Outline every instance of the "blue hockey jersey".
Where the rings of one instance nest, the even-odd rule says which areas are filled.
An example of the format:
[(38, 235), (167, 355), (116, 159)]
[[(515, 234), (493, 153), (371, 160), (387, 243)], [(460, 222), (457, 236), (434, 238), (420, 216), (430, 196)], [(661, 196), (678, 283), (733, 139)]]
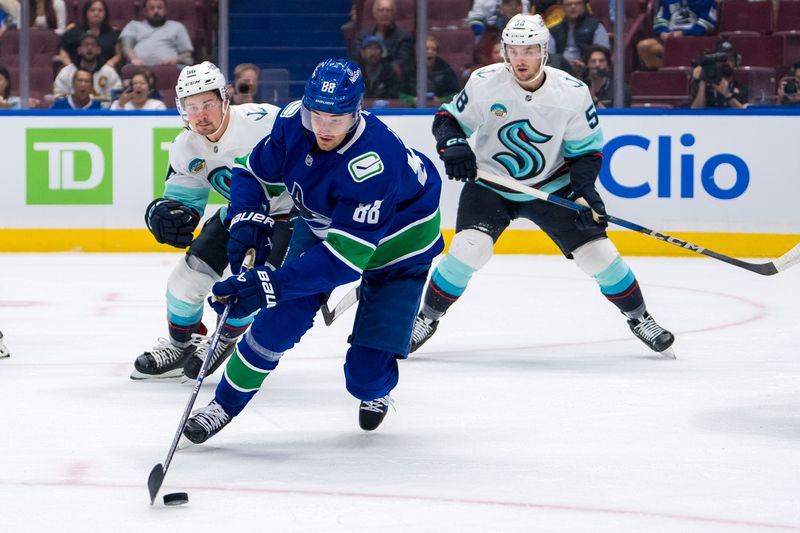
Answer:
[(441, 179), (430, 159), (410, 148), (390, 129), (373, 115), (363, 112), (356, 128), (339, 148), (328, 152), (320, 150), (301, 122), (300, 105), (298, 101), (288, 105), (275, 122), (272, 133), (257, 144), (248, 157), (237, 160), (232, 179), (231, 194), (231, 213), (261, 208), (265, 202), (264, 189), (272, 197), (288, 190), (299, 213), (320, 241), (298, 259), (271, 273), (270, 277), (282, 300), (331, 291), (335, 287), (358, 279), (364, 270), (388, 269), (394, 266), (429, 261), (443, 251), (439, 207)]

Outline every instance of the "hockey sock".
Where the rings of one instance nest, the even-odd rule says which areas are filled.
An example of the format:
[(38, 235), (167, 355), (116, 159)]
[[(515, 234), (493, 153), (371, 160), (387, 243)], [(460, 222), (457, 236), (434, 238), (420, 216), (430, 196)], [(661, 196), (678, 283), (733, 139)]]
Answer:
[(168, 329), (171, 342), (176, 346), (183, 348), (189, 345), (192, 334), (197, 333), (203, 335), (207, 332), (205, 326), (199, 321), (184, 325), (168, 320)]
[(448, 253), (440, 262), (432, 274), (423, 302), (422, 313), (427, 317), (437, 321), (463, 293), (476, 269), (469, 266)]
[(594, 277), (600, 288), (602, 294), (624, 314), (630, 318), (637, 318), (642, 316), (645, 310), (644, 299), (635, 276), (626, 262), (619, 255), (610, 265)]
[(273, 352), (265, 353), (257, 353), (244, 342), (240, 342), (239, 346), (233, 353), (228, 361), (222, 378), (216, 389), (215, 398), (230, 416), (237, 416), (258, 391), (269, 373), (276, 368), (282, 354)]

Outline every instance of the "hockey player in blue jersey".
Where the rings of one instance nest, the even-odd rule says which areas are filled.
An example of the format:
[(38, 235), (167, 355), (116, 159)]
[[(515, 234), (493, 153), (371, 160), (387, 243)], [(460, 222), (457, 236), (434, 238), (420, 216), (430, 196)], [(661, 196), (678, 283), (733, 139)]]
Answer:
[[(407, 357), (414, 320), (431, 262), (443, 249), (439, 210), (441, 180), (430, 159), (411, 149), (376, 117), (360, 109), (365, 85), (357, 65), (344, 59), (327, 59), (318, 65), (306, 84), (303, 100), (288, 104), (276, 121), (272, 130), (234, 170), (231, 192), (231, 236), (228, 249), (232, 269), (238, 269), (246, 250), (271, 231), (265, 196), (288, 191), (305, 224), (297, 224), (284, 265), (274, 270), (261, 266), (213, 285), (214, 296), (231, 299), (231, 316), (242, 317), (260, 310), (227, 365), (212, 402), (192, 414), (183, 433), (192, 442), (201, 443), (221, 430), (245, 407), (283, 356), (308, 330), (326, 295), (336, 287), (361, 279), (361, 294), (344, 367), (346, 389), (359, 400), (359, 426), (366, 431), (377, 429), (392, 402), (389, 394), (399, 380), (397, 359)], [(217, 313), (223, 310), (224, 304), (211, 302)]]

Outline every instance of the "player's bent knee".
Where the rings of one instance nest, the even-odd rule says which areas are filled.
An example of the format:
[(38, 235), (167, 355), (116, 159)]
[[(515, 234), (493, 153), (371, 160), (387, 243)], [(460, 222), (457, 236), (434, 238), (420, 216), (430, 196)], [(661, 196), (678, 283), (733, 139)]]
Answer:
[(619, 252), (611, 241), (607, 238), (601, 238), (589, 242), (579, 247), (571, 253), (577, 265), (588, 275), (592, 277), (596, 276), (610, 266), (614, 260), (619, 257)]
[(494, 244), (491, 236), (485, 233), (475, 229), (467, 229), (457, 233), (454, 237), (449, 249), (448, 254), (454, 257), (463, 263), (476, 270), (485, 266), (493, 254), (493, 248)]
[(182, 301), (194, 303), (201, 303), (209, 292), (213, 284), (220, 279), (211, 267), (195, 256), (186, 254), (178, 263), (168, 278), (167, 290), (174, 297)]

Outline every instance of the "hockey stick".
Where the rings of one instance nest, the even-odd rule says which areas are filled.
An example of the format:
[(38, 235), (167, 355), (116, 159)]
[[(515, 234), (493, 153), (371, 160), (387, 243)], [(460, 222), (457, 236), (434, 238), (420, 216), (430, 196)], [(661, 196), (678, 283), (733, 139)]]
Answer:
[[(763, 263), (754, 263), (745, 261), (722, 254), (660, 232), (647, 228), (635, 223), (610, 215), (606, 215), (607, 221), (615, 224), (696, 253), (704, 255), (743, 269), (762, 275), (769, 276), (785, 270), (800, 262), (800, 244), (795, 245), (794, 247), (777, 259)], [(502, 176), (497, 176), (478, 171), (478, 178), (486, 182), (490, 183), (577, 211), (585, 211), (589, 208), (571, 201), (523, 184), (511, 178)]]
[(320, 308), (326, 326), (330, 326), (335, 320), (356, 303), (357, 303), (360, 297), (360, 284), (346, 293), (333, 309), (329, 308), (327, 299)]
[[(214, 353), (218, 344), (222, 329), (226, 322), (231, 308), (231, 302), (227, 302), (211, 340), (207, 352), (198, 374), (189, 400), (184, 409), (175, 435), (163, 465), (160, 463), (154, 466), (150, 473), (147, 483), (152, 506), (161, 487), (179, 442), (193, 406), (212, 359), (209, 355)], [(256, 253), (254, 249), (249, 249), (246, 254), (240, 271), (240, 275), (253, 267)]]

